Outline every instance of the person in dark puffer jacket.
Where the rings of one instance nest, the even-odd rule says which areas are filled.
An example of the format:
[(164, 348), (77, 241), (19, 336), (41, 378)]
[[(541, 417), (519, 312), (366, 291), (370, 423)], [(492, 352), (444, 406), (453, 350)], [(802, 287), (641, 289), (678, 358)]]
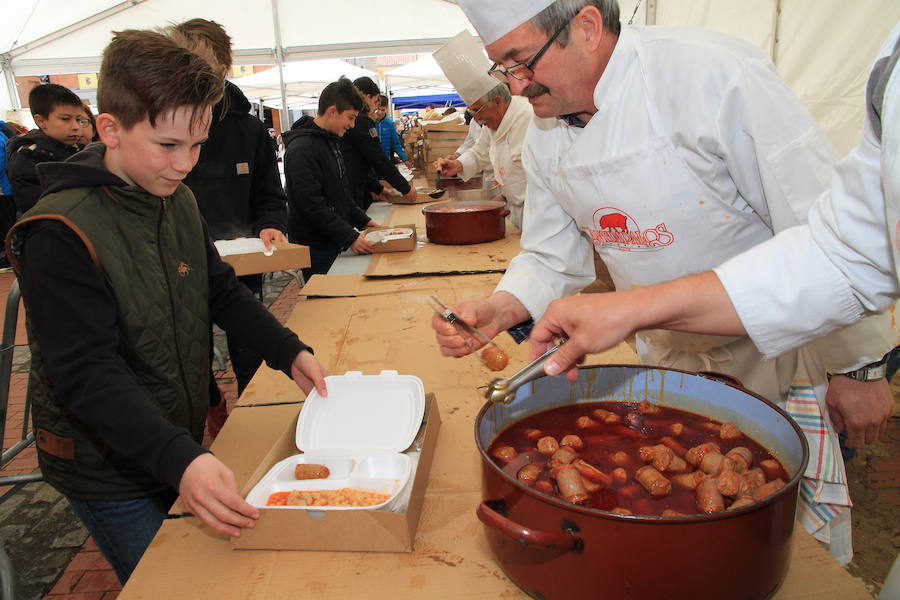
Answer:
[(7, 171), (14, 201), (18, 212), (22, 213), (33, 207), (42, 193), (36, 169), (36, 164), (53, 161), (64, 161), (80, 149), (78, 142), (81, 132), (81, 122), (84, 118), (82, 101), (75, 93), (63, 86), (55, 84), (44, 84), (34, 87), (29, 93), (29, 107), (39, 129), (10, 139), (7, 144)]
[[(258, 236), (269, 249), (273, 242), (286, 242), (286, 198), (281, 184), (275, 152), (266, 125), (250, 112), (250, 103), (237, 86), (225, 80), (225, 96), (213, 109), (213, 116), (208, 138), (202, 146), (197, 164), (184, 180), (197, 198), (200, 210), (214, 240)], [(201, 18), (195, 18), (163, 30), (172, 40), (208, 61), (215, 72), (222, 72), (223, 79), (232, 65), (231, 40), (221, 24)], [(262, 362), (262, 357), (228, 335), (227, 345), (237, 385), (237, 395), (241, 395)], [(211, 436), (215, 437), (227, 417), (227, 406), (213, 376), (210, 383), (211, 405), (208, 424)], [(240, 281), (261, 299), (263, 278), (261, 274), (239, 276)]]
[(363, 100), (346, 77), (323, 88), (319, 98), (318, 114), (315, 118), (304, 116), (292, 125), (291, 130), (283, 135), (286, 151), (284, 161), (289, 211), (288, 228), (290, 241), (309, 246), (312, 266), (302, 271), (307, 280), (313, 273), (325, 274), (340, 252), (348, 248), (358, 253), (370, 253), (374, 249), (358, 229), (376, 225), (354, 201), (339, 138), (353, 127), (355, 118), (363, 106)]

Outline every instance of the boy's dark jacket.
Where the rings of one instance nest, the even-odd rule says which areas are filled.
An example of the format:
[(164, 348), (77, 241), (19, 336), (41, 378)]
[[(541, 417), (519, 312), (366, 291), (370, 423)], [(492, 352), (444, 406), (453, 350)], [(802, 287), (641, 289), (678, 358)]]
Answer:
[(36, 129), (10, 139), (7, 143), (7, 171), (15, 204), (19, 212), (24, 212), (34, 206), (41, 194), (42, 190), (36, 168), (37, 164), (50, 161), (63, 161), (79, 150), (77, 146), (67, 146), (43, 133), (40, 129)]
[(403, 195), (409, 193), (411, 186), (388, 158), (381, 145), (374, 122), (366, 112), (359, 112), (353, 128), (346, 132), (342, 139), (342, 144), (354, 200), (361, 206), (367, 208), (371, 202), (366, 197), (369, 191), (380, 193), (384, 188), (376, 179), (383, 179)]
[(64, 163), (46, 163), (37, 167), (42, 180), (49, 183), (47, 192), (11, 231), (7, 242), (8, 254), (22, 286), (32, 355), (30, 389), (39, 461), (45, 480), (68, 496), (92, 500), (125, 500), (147, 496), (169, 485), (177, 489), (186, 466), (205, 450), (200, 446), (208, 407), (209, 343), (210, 322), (215, 322), (263, 355), (269, 364), (290, 374), (291, 361), (306, 346), (279, 324), (235, 277), (232, 269), (222, 262), (208, 237), (191, 192), (182, 184), (171, 197), (159, 198), (126, 183), (104, 168), (105, 145), (96, 142)]
[(340, 138), (316, 125), (312, 117), (304, 116), (293, 124), (291, 130), (282, 136), (286, 149), (284, 161), (289, 210), (288, 221), (289, 238), (293, 242), (321, 248), (347, 249), (360, 234), (355, 228), (363, 229), (370, 219), (352, 199), (340, 145)]
[[(239, 237), (257, 237), (262, 229), (271, 228), (286, 232), (286, 216), (285, 195), (282, 187), (272, 140), (264, 123), (249, 113), (250, 104), (240, 89), (230, 82), (226, 82), (226, 97), (215, 106), (207, 141), (203, 144), (197, 164), (184, 180), (195, 196), (213, 239), (231, 239)], [(222, 120), (222, 111), (227, 105), (227, 112)]]

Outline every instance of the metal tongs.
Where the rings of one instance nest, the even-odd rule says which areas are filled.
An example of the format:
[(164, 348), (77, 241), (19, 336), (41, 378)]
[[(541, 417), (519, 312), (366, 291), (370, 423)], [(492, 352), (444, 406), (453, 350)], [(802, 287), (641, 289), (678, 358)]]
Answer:
[(491, 381), (485, 394), (486, 398), (493, 403), (508, 404), (514, 399), (516, 390), (523, 385), (544, 375), (544, 364), (551, 355), (557, 351), (562, 344), (569, 340), (564, 337), (553, 347), (508, 379), (497, 378)]
[[(468, 332), (478, 337), (486, 343), (500, 349), (499, 346), (476, 327), (464, 321), (460, 316), (455, 313), (435, 296), (431, 294), (432, 307), (436, 313), (449, 323), (462, 328)], [(486, 364), (487, 363), (464, 336), (463, 340), (471, 354), (475, 355), (481, 362)]]

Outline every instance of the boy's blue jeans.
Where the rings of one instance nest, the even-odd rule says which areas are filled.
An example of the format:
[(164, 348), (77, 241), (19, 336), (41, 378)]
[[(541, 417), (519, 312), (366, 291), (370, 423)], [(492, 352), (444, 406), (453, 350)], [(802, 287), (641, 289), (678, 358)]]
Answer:
[(124, 585), (161, 525), (177, 495), (172, 489), (164, 492), (144, 498), (122, 501), (106, 501), (69, 499), (74, 511), (90, 533), (99, 548), (116, 573), (120, 582)]

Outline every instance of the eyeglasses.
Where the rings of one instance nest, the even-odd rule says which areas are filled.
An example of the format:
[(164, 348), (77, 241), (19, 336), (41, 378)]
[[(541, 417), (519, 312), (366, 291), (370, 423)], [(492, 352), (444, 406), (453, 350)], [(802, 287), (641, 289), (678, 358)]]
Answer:
[(84, 127), (88, 126), (91, 123), (89, 119), (85, 118), (76, 118), (76, 122), (77, 122), (79, 126)]
[(483, 110), (489, 106), (490, 102), (485, 102), (481, 107), (473, 111), (471, 108), (469, 109), (471, 113), (473, 118), (477, 117)]
[(518, 63), (507, 68), (495, 62), (489, 70), (488, 73), (501, 81), (506, 81), (508, 75), (518, 80), (531, 79), (534, 75), (533, 67), (563, 31), (568, 27), (571, 20), (561, 26), (538, 51), (531, 60), (526, 63)]

